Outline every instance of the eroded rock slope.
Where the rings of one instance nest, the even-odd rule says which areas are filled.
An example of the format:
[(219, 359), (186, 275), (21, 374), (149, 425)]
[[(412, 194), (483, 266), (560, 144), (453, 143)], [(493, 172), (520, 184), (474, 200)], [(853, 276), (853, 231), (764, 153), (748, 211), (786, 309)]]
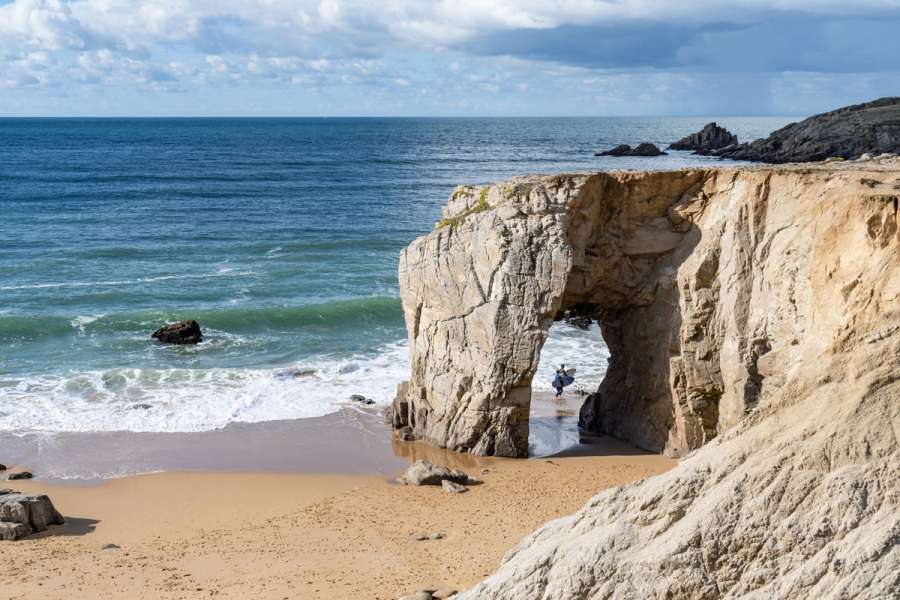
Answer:
[(546, 525), (508, 555), (499, 571), (462, 598), (720, 598), (891, 597), (898, 589), (900, 525), (900, 234), (898, 230), (900, 160), (879, 160), (841, 164), (523, 178), (482, 189), (458, 188), (437, 230), (413, 243), (402, 255), (400, 274), (412, 353), (411, 380), (396, 409), (419, 436), (439, 445), (480, 454), (525, 455), (531, 380), (548, 327), (561, 311), (576, 306), (599, 319), (612, 354), (608, 376), (584, 409), (584, 424), (650, 448), (688, 457), (668, 474), (599, 494), (577, 514)]

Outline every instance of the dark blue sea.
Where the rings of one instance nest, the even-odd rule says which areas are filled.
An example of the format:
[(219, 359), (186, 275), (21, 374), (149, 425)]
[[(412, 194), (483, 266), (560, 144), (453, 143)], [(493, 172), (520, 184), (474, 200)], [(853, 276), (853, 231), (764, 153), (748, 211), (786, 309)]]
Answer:
[[(398, 253), (409, 241), (431, 230), (455, 185), (488, 183), (523, 174), (635, 168), (674, 168), (717, 161), (676, 152), (655, 159), (597, 158), (593, 153), (620, 143), (653, 142), (663, 146), (702, 127), (710, 118), (280, 119), (0, 119), (0, 431), (202, 431), (232, 423), (318, 416), (335, 410), (354, 392), (387, 402), (409, 366), (396, 274)], [(148, 337), (161, 323), (196, 318), (206, 330), (206, 342), (192, 347), (158, 345)], [(550, 362), (579, 357), (584, 344), (602, 344), (598, 333), (559, 327), (544, 352)], [(725, 118), (717, 120), (744, 140), (764, 136), (790, 120), (777, 118)], [(603, 373), (582, 372), (588, 383)]]

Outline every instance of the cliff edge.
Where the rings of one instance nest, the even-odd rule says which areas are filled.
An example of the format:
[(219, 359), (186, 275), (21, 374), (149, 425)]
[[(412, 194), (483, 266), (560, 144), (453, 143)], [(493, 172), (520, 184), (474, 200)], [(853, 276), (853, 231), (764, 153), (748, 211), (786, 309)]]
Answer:
[(444, 447), (485, 455), (526, 456), (530, 386), (550, 324), (573, 306), (598, 319), (612, 356), (606, 378), (582, 409), (583, 425), (683, 459), (680, 466), (664, 475), (599, 494), (575, 515), (545, 525), (510, 553), (497, 573), (460, 598), (553, 598), (889, 597), (900, 585), (900, 463), (897, 451), (900, 415), (900, 160), (889, 159), (826, 164), (529, 177), (482, 188), (458, 187), (435, 231), (413, 242), (401, 255), (400, 280), (412, 357), (410, 382), (395, 404), (395, 425), (410, 425), (417, 436)]

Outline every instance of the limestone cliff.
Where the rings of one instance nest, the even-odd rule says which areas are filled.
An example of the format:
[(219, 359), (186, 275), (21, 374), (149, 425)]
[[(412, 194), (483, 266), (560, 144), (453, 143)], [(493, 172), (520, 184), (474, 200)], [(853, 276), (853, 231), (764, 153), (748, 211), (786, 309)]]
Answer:
[(900, 583), (900, 464), (897, 447), (900, 424), (900, 160), (822, 165), (530, 177), (484, 188), (458, 188), (436, 230), (411, 244), (401, 258), (400, 279), (412, 353), (411, 381), (396, 406), (396, 424), (410, 424), (418, 435), (441, 446), (483, 454), (523, 456), (527, 451), (530, 384), (549, 325), (562, 311), (575, 306), (599, 319), (612, 356), (607, 377), (583, 409), (584, 425), (675, 456), (699, 448), (668, 474), (600, 494), (575, 515), (549, 524), (522, 542), (496, 574), (461, 598), (547, 598), (890, 597)]
[[(612, 354), (608, 375), (583, 411), (584, 425), (671, 455), (684, 455), (731, 427), (800, 370), (799, 358), (810, 348), (823, 353), (831, 342), (827, 335), (840, 324), (874, 249), (896, 259), (897, 162), (876, 161), (833, 167), (725, 169), (617, 173), (523, 178), (486, 188), (457, 188), (434, 232), (413, 242), (401, 255), (400, 282), (412, 353), (412, 373), (397, 424), (410, 424), (418, 435), (440, 446), (482, 454), (525, 456), (531, 381), (549, 327), (560, 312), (575, 306), (598, 319)], [(856, 224), (862, 237), (835, 248), (838, 223)], [(844, 269), (850, 277), (837, 288), (832, 271)]]

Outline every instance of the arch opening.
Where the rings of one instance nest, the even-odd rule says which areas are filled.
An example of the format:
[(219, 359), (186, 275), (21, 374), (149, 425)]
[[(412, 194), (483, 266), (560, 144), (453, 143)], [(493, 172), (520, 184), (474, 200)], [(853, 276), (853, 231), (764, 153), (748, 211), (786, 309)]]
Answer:
[[(561, 313), (550, 328), (545, 342), (541, 349), (537, 368), (531, 384), (531, 401), (529, 415), (528, 457), (540, 457), (573, 452), (580, 453), (589, 451), (584, 446), (591, 444), (593, 437), (579, 427), (580, 413), (586, 398), (598, 389), (606, 373), (609, 355), (599, 324), (586, 311), (571, 310)], [(557, 369), (564, 364), (568, 373), (574, 372), (574, 383), (563, 388), (563, 393), (558, 397), (552, 383)]]

